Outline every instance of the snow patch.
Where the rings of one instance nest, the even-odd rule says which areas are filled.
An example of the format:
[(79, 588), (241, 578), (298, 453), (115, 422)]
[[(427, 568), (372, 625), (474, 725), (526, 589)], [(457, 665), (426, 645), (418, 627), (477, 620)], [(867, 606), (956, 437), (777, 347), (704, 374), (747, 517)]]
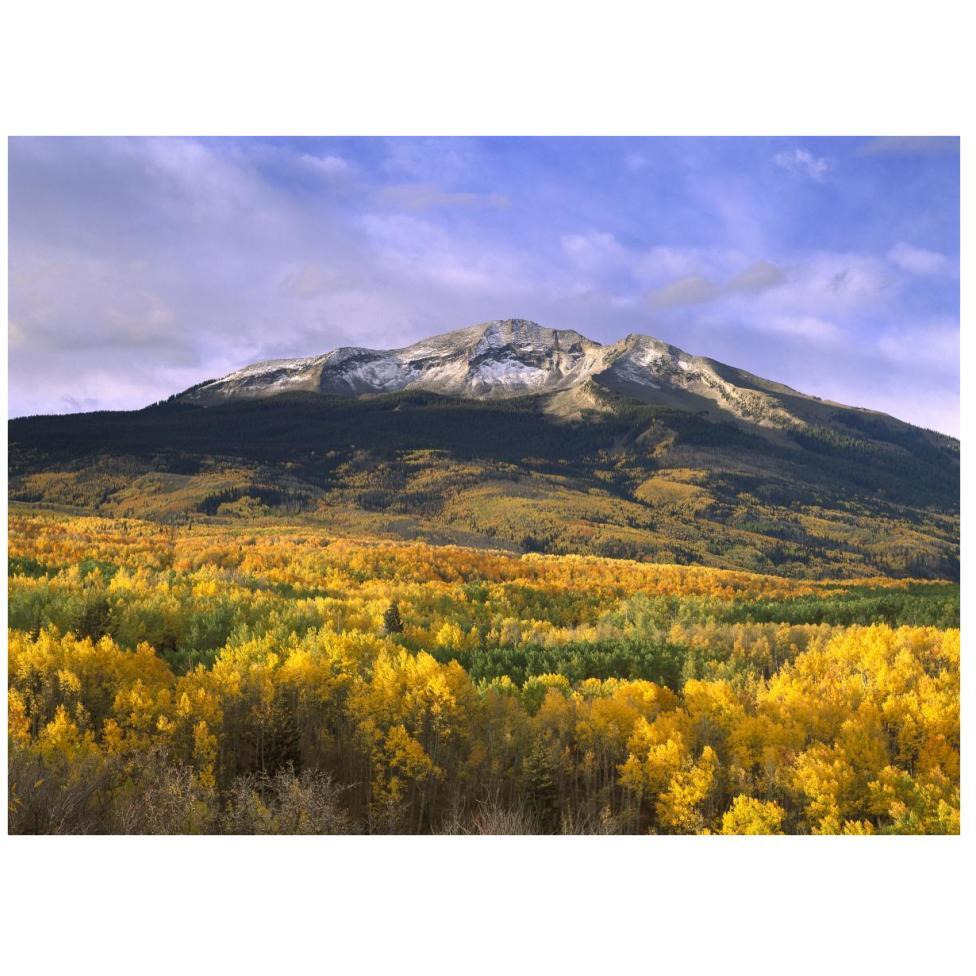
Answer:
[(777, 425), (794, 421), (788, 412), (766, 395), (744, 390), (722, 379), (706, 362), (650, 336), (634, 335), (605, 347), (572, 330), (552, 330), (522, 318), (493, 321), (424, 339), (410, 346), (389, 350), (374, 350), (362, 347), (341, 347), (318, 357), (272, 360), (248, 365), (187, 395), (194, 399), (272, 395), (298, 386), (361, 395), (389, 393), (407, 389), (478, 398), (499, 397), (574, 390), (583, 395), (582, 384), (605, 371), (633, 383), (655, 390), (672, 388), (707, 397), (731, 413), (762, 424)]

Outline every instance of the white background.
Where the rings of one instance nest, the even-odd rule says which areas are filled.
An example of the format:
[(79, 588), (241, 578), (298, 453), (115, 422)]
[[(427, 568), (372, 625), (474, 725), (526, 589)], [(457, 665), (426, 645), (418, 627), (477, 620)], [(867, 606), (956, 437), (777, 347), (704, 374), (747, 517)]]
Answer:
[[(0, 960), (6, 972), (59, 973), (437, 972), (958, 973), (973, 965), (972, 722), (965, 721), (962, 838), (3, 838), (0, 850)], [(339, 7), (323, 2), (18, 2), (3, 14), (0, 93), (5, 134), (634, 134), (963, 135), (963, 352), (968, 366), (974, 205), (971, 184), (973, 33), (964, 2), (746, 2), (665, 4), (508, 2), (362, 2)], [(970, 615), (964, 611), (964, 716), (972, 706)], [(963, 440), (969, 435), (972, 405), (963, 370)], [(968, 451), (964, 451), (963, 498), (972, 478)], [(966, 573), (963, 605), (972, 596)]]

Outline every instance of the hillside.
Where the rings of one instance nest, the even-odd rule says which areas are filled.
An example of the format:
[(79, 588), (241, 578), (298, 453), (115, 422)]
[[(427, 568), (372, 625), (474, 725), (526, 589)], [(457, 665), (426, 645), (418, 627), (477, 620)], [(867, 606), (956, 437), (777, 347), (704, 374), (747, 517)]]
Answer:
[(959, 442), (871, 411), (829, 403), (642, 335), (604, 347), (575, 332), (551, 330), (520, 320), (505, 320), (446, 334), (400, 350), (343, 349), (312, 358), (256, 364), (139, 411), (24, 418), (10, 422), (10, 498), (17, 502), (168, 521), (278, 518), (320, 524), (341, 535), (367, 534), (529, 551), (580, 553), (756, 570), (794, 576), (869, 576), (878, 574), (957, 578), (959, 554)]

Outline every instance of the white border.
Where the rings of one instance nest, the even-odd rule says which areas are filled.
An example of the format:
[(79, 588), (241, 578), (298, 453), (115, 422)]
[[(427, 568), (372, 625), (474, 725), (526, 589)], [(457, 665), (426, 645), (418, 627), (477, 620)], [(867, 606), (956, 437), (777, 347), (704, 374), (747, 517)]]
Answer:
[[(971, 877), (974, 822), (966, 773), (962, 838), (822, 839), (593, 838), (463, 839), (2, 838), (2, 958), (7, 972), (252, 972), (310, 967), (368, 972), (607, 972), (680, 967), (680, 972), (958, 972), (969, 934), (963, 880)], [(963, 252), (968, 258), (974, 220), (970, 175), (972, 55), (962, 2), (687, 3), (441, 2), (329, 4), (292, 2), (35, 2), (10, 5), (4, 16), (1, 64), (5, 134), (963, 134)], [(973, 356), (969, 319), (973, 261), (963, 260), (964, 376)], [(964, 641), (964, 715), (973, 699), (968, 636)], [(973, 401), (963, 382), (963, 440), (971, 429)], [(968, 452), (963, 452), (963, 498), (973, 482)], [(973, 756), (970, 722), (964, 722), (963, 757)], [(964, 553), (970, 550), (968, 507), (964, 502)], [(964, 573), (964, 609), (973, 589)]]

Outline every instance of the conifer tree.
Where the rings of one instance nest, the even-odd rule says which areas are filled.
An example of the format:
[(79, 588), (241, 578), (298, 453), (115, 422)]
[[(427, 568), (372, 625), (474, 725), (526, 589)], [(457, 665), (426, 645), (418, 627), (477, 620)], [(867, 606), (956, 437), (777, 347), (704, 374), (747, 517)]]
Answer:
[(403, 632), (403, 624), (401, 619), (397, 602), (393, 601), (384, 613), (384, 629), (386, 634), (398, 634)]

